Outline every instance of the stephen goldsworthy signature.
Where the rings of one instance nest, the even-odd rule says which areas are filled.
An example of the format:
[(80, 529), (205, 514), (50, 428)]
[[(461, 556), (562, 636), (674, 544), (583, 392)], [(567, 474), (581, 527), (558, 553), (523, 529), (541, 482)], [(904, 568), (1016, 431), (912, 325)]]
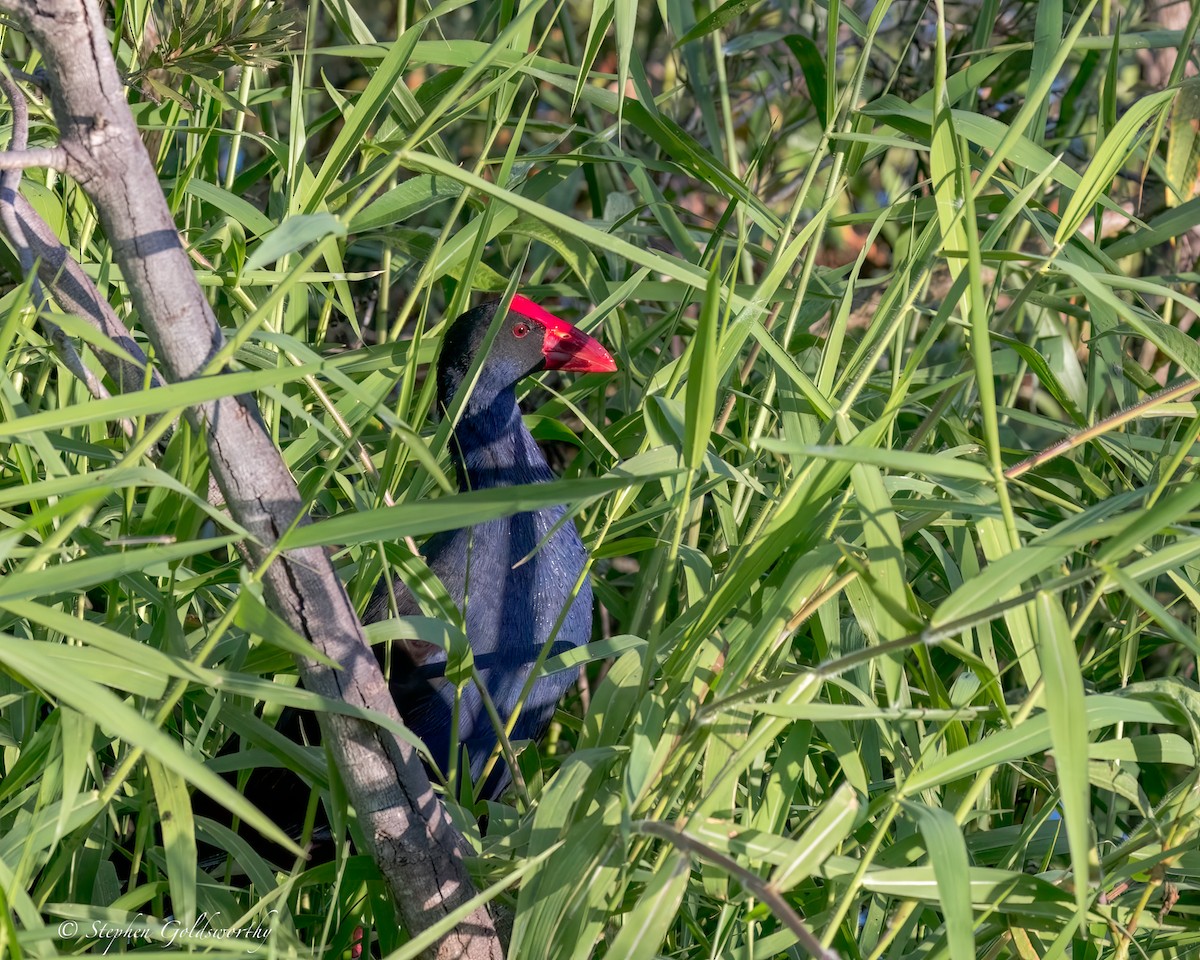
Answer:
[(271, 931), (270, 921), (279, 911), (273, 910), (253, 924), (231, 928), (218, 926), (220, 913), (201, 912), (192, 923), (188, 924), (174, 918), (159, 920), (139, 914), (122, 924), (101, 920), (82, 921), (64, 920), (58, 926), (58, 937), (63, 940), (89, 939), (107, 941), (103, 953), (107, 955), (116, 941), (124, 941), (128, 947), (138, 942), (155, 943), (169, 948), (185, 941), (244, 941), (250, 954), (256, 953), (263, 945)]

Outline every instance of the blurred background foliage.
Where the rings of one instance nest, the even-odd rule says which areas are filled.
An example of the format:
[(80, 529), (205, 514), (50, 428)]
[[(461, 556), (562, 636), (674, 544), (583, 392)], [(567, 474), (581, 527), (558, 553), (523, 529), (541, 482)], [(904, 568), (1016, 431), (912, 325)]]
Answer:
[[(0, 330), (0, 954), (41, 957), (152, 946), (165, 918), (268, 933), (274, 955), (342, 952), (362, 925), (373, 956), (415, 956), (373, 865), (350, 844), (357, 828), (323, 748), (288, 744), (273, 728), (284, 705), (327, 706), (294, 685), (296, 640), (266, 610), (229, 518), (208, 504), (205, 443), (182, 422), (155, 459), (138, 440), (158, 419), (206, 396), (252, 391), (318, 522), (287, 541), (329, 544), (360, 609), (380, 573), (437, 525), (420, 503), (453, 494), (428, 371), (447, 317), (512, 285), (601, 337), (621, 366), (612, 379), (539, 377), (524, 392), (529, 421), (555, 464), (591, 552), (599, 613), (592, 645), (547, 667), (581, 672), (545, 744), (520, 746), (523, 788), (482, 806), (460, 782), (446, 796), (476, 850), (478, 883), (512, 922), (511, 957), (805, 957), (808, 935), (843, 957), (1185, 957), (1200, 945), (1196, 657), (1199, 562), (1194, 264), (1199, 93), (1189, 79), (1198, 14), (1187, 4), (1018, 2), (529, 2), (111, 3), (112, 43), (137, 117), (200, 281), (236, 350), (235, 373), (95, 402), (49, 349), (7, 246)], [(203, 792), (245, 820), (254, 810), (219, 778), (282, 765), (312, 786), (294, 797), (297, 824), (327, 808), (334, 842), (328, 863), (271, 854), (191, 807)], [(85, 194), (55, 174), (29, 173), (22, 189), (136, 332), (139, 322)], [(434, 584), (421, 589), (429, 617), (374, 627), (371, 638), (449, 636)], [(40, 61), (15, 27), (1, 26), (4, 65), (32, 74)], [(27, 83), (35, 146), (55, 143), (54, 119), (38, 86)], [(112, 345), (60, 314), (90, 367)], [(193, 937), (170, 948), (244, 955), (244, 943)], [(463, 503), (459, 522), (507, 508)], [(614, 474), (602, 495), (579, 478)]]

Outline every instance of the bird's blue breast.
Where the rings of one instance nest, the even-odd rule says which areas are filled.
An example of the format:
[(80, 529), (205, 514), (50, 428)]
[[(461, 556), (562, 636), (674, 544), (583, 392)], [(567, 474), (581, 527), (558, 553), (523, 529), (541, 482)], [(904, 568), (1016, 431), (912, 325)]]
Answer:
[[(421, 547), (427, 563), (464, 613), (467, 637), (481, 679), (503, 722), (508, 723), (544, 646), (551, 640), (550, 657), (587, 642), (591, 635), (592, 593), (584, 572), (588, 556), (572, 521), (561, 506), (522, 513), (434, 536)], [(460, 489), (466, 491), (554, 481), (554, 475), (522, 420), (511, 385), (498, 390), (488, 388), (485, 368), (468, 409), (455, 428), (451, 449)], [(393, 690), (404, 721), (425, 742), (440, 769), (449, 772), (455, 690), (443, 677), (445, 654), (439, 651), (417, 669), (428, 682), (413, 683), (413, 674), (393, 676)], [(461, 692), (458, 728), (459, 742), (468, 752), (475, 785), (498, 739), (477, 686), (469, 682)], [(512, 740), (538, 739), (549, 723), (558, 702), (575, 679), (573, 670), (538, 677), (526, 699), (511, 735)], [(479, 793), (484, 797), (497, 797), (511, 777), (506, 763), (500, 758)], [(385, 583), (368, 606), (368, 619), (385, 617), (388, 601)], [(397, 582), (396, 599), (408, 591)]]
[[(507, 723), (544, 645), (553, 636), (550, 656), (587, 642), (591, 635), (592, 595), (587, 577), (579, 584), (586, 562), (586, 553), (574, 525), (560, 506), (503, 518), (434, 537), (422, 549), (430, 567), (464, 611), (467, 636), (479, 674), (503, 720)], [(454, 689), (444, 680), (434, 680), (422, 702), (399, 706), (409, 726), (422, 738), (443, 770), (449, 757)], [(511, 739), (536, 739), (548, 725), (556, 705), (576, 677), (571, 670), (540, 677), (525, 700)], [(462, 695), (459, 718), (459, 739), (469, 752), (473, 778), (478, 779), (497, 739), (476, 685), (468, 684)], [(508, 781), (508, 770), (500, 759), (483, 793), (495, 797)], [(436, 673), (446, 656), (439, 654), (423, 669)]]

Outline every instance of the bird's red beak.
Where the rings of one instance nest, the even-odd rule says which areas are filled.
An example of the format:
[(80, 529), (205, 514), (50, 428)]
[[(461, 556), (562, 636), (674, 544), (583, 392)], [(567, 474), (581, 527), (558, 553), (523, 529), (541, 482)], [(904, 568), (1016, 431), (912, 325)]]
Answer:
[(525, 297), (515, 294), (510, 305), (510, 311), (534, 322), (544, 329), (543, 352), (548, 369), (578, 372), (610, 373), (618, 370), (614, 360), (602, 344), (564, 320), (555, 316)]

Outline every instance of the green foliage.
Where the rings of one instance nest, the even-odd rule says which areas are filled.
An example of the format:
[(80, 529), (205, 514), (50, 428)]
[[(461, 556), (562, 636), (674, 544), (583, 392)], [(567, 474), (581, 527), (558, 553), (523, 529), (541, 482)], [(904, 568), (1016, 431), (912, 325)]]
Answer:
[[(389, 12), (332, 0), (312, 5), (303, 26), (267, 3), (166, 4), (154, 43), (141, 43), (151, 4), (115, 0), (113, 44), (178, 224), (229, 344), (206, 378), (94, 402), (51, 350), (15, 277), (0, 301), (0, 953), (41, 958), (164, 940), (166, 918), (269, 935), (274, 954), (339, 955), (363, 925), (377, 955), (416, 956), (426, 942), (399, 929), (387, 896), (323, 749), (290, 743), (273, 729), (282, 708), (340, 709), (297, 687), (293, 654), (310, 650), (272, 615), (233, 544), (244, 532), (209, 502), (205, 444), (177, 415), (203, 398), (252, 392), (316, 519), (284, 543), (328, 545), (360, 610), (385, 565), (401, 565), (429, 614), (369, 631), (462, 647), (462, 632), (439, 584), (387, 544), (549, 502), (567, 502), (592, 552), (594, 589), (605, 611), (592, 644), (545, 665), (582, 674), (543, 745), (517, 744), (524, 788), (486, 806), (455, 790), (449, 810), (476, 847), (480, 897), (514, 912), (511, 957), (801, 957), (817, 942), (843, 957), (1186, 957), (1200, 944), (1196, 682), (1200, 488), (1193, 463), (1200, 410), (1185, 388), (1156, 399), (1159, 386), (1200, 374), (1188, 265), (1164, 266), (1164, 244), (1196, 242), (1194, 96), (1138, 89), (1135, 50), (1175, 48), (1186, 38), (1127, 19), (1107, 32), (1109, 5), (872, 6), (865, 22), (844, 3), (403, 4)], [(565, 479), (544, 488), (454, 495), (428, 371), (447, 319), (481, 292), (516, 286), (608, 343), (621, 369), (612, 379), (543, 377), (527, 384), (526, 409)], [(285, 839), (229, 782), (271, 765), (297, 770), (312, 789), (295, 797), (298, 823), (327, 807), (337, 844), (333, 863), (272, 862), (247, 841), (255, 831)], [(31, 172), (22, 187), (135, 331), (138, 317), (78, 185)], [(240, 834), (191, 809), (202, 792), (239, 817)], [(171, 946), (244, 956), (244, 942), (187, 938)], [(5, 62), (33, 68), (25, 39), (5, 26)], [(53, 142), (52, 115), (34, 108), (33, 144)], [(116, 346), (88, 334), (84, 362)], [(1097, 218), (1128, 210), (1115, 236)], [(205, 842), (228, 856), (196, 866)]]

